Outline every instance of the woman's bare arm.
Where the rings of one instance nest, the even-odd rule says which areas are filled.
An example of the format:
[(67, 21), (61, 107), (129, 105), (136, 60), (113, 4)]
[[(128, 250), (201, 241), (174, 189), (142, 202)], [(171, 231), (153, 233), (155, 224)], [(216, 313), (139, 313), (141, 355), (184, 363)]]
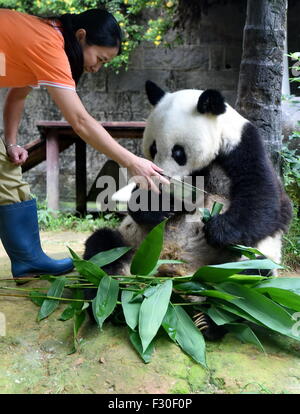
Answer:
[(70, 124), (75, 132), (87, 143), (100, 152), (114, 160), (122, 166), (128, 168), (132, 176), (141, 176), (146, 178), (149, 187), (156, 191), (158, 191), (150, 177), (157, 176), (162, 182), (169, 183), (158, 173), (163, 170), (150, 161), (135, 155), (117, 143), (98, 121), (95, 120), (86, 110), (79, 97), (75, 91), (53, 87), (47, 87), (50, 95), (60, 109), (64, 117)]
[[(17, 137), (19, 125), (21, 120), (24, 108), (25, 102), (27, 96), (32, 89), (29, 87), (25, 87), (21, 88), (13, 88), (9, 89), (5, 99), (3, 114), (4, 130), (4, 137), (6, 145), (16, 145), (17, 141)], [(14, 147), (8, 147), (8, 155), (13, 163), (17, 165), (22, 165), (26, 160), (28, 156), (27, 151), (23, 148)]]
[(6, 144), (16, 144), (16, 140), (19, 126), (23, 112), (26, 98), (29, 93), (32, 89), (29, 87), (22, 88), (13, 88), (9, 89), (5, 99), (3, 114), (4, 128), (4, 135)]

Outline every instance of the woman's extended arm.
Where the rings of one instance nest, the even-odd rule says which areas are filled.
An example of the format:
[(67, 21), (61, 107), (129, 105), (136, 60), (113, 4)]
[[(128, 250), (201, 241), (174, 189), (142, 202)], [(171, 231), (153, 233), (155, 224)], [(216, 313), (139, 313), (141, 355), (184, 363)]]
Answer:
[[(17, 141), (17, 135), (20, 122), (24, 108), (25, 102), (27, 96), (32, 89), (29, 87), (24, 87), (22, 88), (13, 88), (9, 89), (5, 99), (3, 114), (4, 130), (4, 137), (6, 145), (16, 145)], [(9, 146), (7, 151), (11, 161), (15, 164), (19, 165), (23, 164), (26, 160), (28, 156), (27, 151), (23, 148), (14, 146), (10, 147)]]
[[(141, 176), (146, 179), (149, 187), (157, 192), (158, 190), (150, 177), (158, 176), (159, 180), (168, 184), (168, 181), (159, 174), (162, 170), (152, 162), (143, 158), (138, 157), (117, 143), (98, 121), (95, 120), (85, 109), (79, 97), (75, 91), (53, 87), (47, 87), (50, 95), (60, 109), (64, 117), (70, 124), (76, 133), (87, 143), (100, 152), (103, 153), (124, 167), (128, 168), (132, 176)], [(146, 187), (141, 182), (141, 187)]]

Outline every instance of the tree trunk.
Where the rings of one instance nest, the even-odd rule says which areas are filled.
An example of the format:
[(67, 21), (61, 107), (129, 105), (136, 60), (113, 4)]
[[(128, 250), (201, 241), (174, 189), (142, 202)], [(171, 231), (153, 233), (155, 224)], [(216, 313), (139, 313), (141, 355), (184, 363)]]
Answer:
[(279, 159), (278, 152), (281, 148), (281, 90), (283, 70), (283, 55), (286, 30), (286, 16), (287, 0), (248, 0), (246, 21), (244, 29), (243, 48), (242, 61), (241, 61), (236, 108), (241, 114), (251, 121), (258, 127), (263, 138), (267, 149), (276, 168), (279, 170)]

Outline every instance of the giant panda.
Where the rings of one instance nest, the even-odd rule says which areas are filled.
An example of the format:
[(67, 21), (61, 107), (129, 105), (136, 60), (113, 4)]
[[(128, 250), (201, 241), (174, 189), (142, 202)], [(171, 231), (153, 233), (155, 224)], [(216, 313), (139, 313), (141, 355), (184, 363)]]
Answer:
[[(219, 91), (208, 89), (204, 91), (194, 89), (182, 90), (173, 93), (165, 92), (153, 82), (146, 81), (146, 92), (153, 109), (147, 120), (142, 143), (144, 156), (163, 169), (164, 174), (171, 177), (204, 176), (205, 190), (204, 207), (211, 208), (214, 201), (221, 201), (225, 207), (223, 212), (205, 223), (201, 219), (198, 208), (194, 212), (178, 211), (130, 211), (118, 228), (113, 230), (106, 228), (97, 230), (86, 240), (84, 258), (87, 260), (99, 252), (122, 246), (138, 247), (145, 236), (158, 223), (167, 218), (162, 258), (183, 260), (187, 263), (179, 267), (170, 265), (161, 269), (162, 274), (189, 274), (204, 265), (228, 262), (240, 259), (233, 251), (229, 250), (228, 246), (235, 244), (257, 247), (264, 255), (278, 263), (281, 261), (281, 244), (282, 234), (287, 230), (291, 215), (290, 201), (285, 193), (268, 157), (257, 128), (229, 105)], [(112, 274), (129, 274), (130, 260), (133, 254), (134, 249), (117, 261), (105, 267), (106, 272)], [(213, 322), (207, 316), (203, 334), (209, 339), (215, 339)], [(90, 291), (88, 295), (95, 295), (95, 291)]]

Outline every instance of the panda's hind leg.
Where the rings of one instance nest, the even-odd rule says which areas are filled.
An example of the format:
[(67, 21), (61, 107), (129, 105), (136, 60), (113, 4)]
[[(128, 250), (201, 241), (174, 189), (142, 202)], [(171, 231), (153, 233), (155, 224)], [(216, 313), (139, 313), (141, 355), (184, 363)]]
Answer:
[(86, 240), (85, 245), (85, 250), (83, 256), (84, 260), (88, 260), (92, 257), (98, 253), (118, 247), (122, 247), (126, 245), (120, 232), (116, 229), (102, 228), (97, 230)]
[[(86, 240), (85, 245), (85, 250), (83, 255), (83, 259), (88, 260), (98, 253), (105, 251), (110, 250), (114, 248), (127, 246), (120, 232), (116, 229), (103, 228), (96, 231)], [(128, 273), (130, 260), (132, 256), (132, 252), (130, 250), (121, 257), (115, 261), (102, 267), (105, 272), (110, 275), (120, 275)], [(85, 299), (90, 300), (94, 299), (96, 295), (97, 289), (93, 288), (85, 288), (84, 291)], [(90, 316), (92, 316), (92, 308), (91, 305), (88, 309)]]
[(193, 318), (195, 326), (200, 330), (206, 340), (213, 341), (215, 341), (223, 338), (223, 337), (227, 332), (224, 327), (220, 326), (217, 325), (209, 316), (202, 312), (200, 312), (193, 315)]

